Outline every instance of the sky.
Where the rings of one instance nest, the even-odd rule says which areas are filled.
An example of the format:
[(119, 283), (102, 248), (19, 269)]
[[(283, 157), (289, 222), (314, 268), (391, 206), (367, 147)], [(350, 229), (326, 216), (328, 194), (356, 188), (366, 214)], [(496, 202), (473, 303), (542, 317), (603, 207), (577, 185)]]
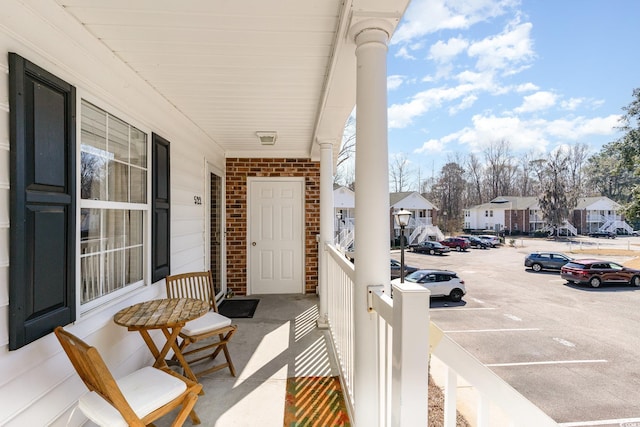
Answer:
[(405, 156), (424, 177), (436, 176), (443, 165), (455, 156), (476, 153), (482, 158), (482, 152), (490, 144), (504, 140), (508, 141), (515, 156), (532, 151), (542, 157), (561, 145), (586, 144), (595, 153), (606, 143), (617, 139), (622, 135), (618, 129), (622, 108), (631, 102), (633, 89), (640, 86), (640, 60), (638, 53), (640, 34), (640, 0), (412, 0), (390, 43), (387, 57), (389, 141), (390, 158), (398, 154)]

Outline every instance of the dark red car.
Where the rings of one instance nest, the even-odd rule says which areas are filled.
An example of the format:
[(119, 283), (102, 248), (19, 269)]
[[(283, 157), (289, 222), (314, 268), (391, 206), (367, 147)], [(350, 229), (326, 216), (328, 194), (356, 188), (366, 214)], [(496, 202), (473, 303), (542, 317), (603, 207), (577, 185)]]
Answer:
[(466, 238), (454, 237), (450, 237), (440, 241), (440, 243), (452, 249), (459, 251), (466, 251), (470, 246), (470, 242)]
[(565, 264), (561, 269), (561, 277), (571, 283), (588, 284), (595, 289), (604, 283), (619, 284), (628, 284), (633, 286), (640, 287), (640, 270), (632, 269), (613, 262), (594, 259), (582, 259), (578, 260), (573, 260)]

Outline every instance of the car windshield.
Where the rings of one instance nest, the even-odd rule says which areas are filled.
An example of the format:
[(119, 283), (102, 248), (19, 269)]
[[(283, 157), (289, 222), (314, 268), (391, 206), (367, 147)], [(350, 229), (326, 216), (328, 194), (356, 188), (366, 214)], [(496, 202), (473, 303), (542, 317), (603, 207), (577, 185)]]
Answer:
[(416, 283), (418, 282), (426, 276), (431, 273), (423, 271), (418, 270), (418, 271), (413, 272), (405, 276), (405, 281), (410, 282)]

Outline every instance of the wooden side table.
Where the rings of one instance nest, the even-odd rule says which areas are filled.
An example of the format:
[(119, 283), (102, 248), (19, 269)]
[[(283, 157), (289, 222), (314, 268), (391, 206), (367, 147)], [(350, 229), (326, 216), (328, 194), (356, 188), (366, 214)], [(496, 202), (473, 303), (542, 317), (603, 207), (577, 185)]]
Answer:
[[(143, 302), (121, 310), (114, 315), (114, 322), (119, 325), (127, 327), (129, 331), (138, 331), (155, 358), (154, 367), (166, 367), (165, 359), (169, 349), (173, 349), (176, 357), (184, 369), (185, 375), (193, 381), (199, 382), (181, 353), (177, 340), (181, 330), (187, 322), (203, 315), (210, 309), (209, 304), (205, 301), (188, 298), (174, 298), (170, 299), (161, 299)], [(166, 339), (164, 346), (159, 350), (148, 332), (154, 329), (161, 329)]]

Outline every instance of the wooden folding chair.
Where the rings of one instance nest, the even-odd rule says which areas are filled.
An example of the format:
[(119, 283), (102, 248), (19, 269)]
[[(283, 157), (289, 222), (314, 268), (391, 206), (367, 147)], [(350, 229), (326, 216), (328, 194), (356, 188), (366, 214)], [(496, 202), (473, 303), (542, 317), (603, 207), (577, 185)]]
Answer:
[[(236, 376), (235, 368), (231, 359), (227, 345), (230, 340), (237, 330), (237, 326), (231, 324), (231, 319), (219, 314), (215, 298), (212, 276), (210, 271), (179, 274), (166, 277), (166, 289), (168, 298), (192, 298), (204, 300), (209, 303), (211, 310), (203, 316), (187, 323), (182, 329), (180, 333), (182, 340), (179, 346), (182, 354), (190, 365), (208, 359), (213, 360), (222, 351), (227, 362), (194, 373), (198, 377), (228, 367), (232, 376)], [(183, 351), (190, 345), (209, 338), (215, 341), (187, 351)], [(196, 355), (209, 350), (214, 350), (204, 355)]]
[(182, 426), (188, 415), (194, 424), (200, 424), (200, 420), (193, 409), (202, 388), (200, 384), (179, 375), (167, 368), (163, 369), (147, 367), (138, 370), (122, 378), (115, 380), (96, 348), (89, 345), (61, 327), (56, 327), (55, 333), (76, 371), (90, 392), (80, 397), (78, 407), (90, 420), (100, 426), (109, 427), (146, 426), (177, 408), (182, 407), (171, 425), (177, 427)]

